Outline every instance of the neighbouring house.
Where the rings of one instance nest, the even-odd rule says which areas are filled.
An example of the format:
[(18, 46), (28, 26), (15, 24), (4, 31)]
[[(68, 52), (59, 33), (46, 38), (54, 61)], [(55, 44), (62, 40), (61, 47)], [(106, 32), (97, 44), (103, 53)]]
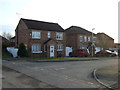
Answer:
[(2, 36), (0, 34), (0, 43), (3, 47), (3, 45), (7, 47), (8, 46), (10, 46), (10, 41)]
[(117, 53), (119, 49), (120, 51), (120, 43), (114, 43), (114, 48), (108, 48), (113, 51), (117, 51)]
[(120, 43), (114, 43), (114, 48), (116, 48), (120, 49)]
[(24, 44), (26, 47), (28, 51), (30, 57), (58, 57), (65, 56), (65, 37), (64, 30), (59, 24), (55, 23), (41, 21), (26, 19), (21, 18), (16, 28), (15, 33), (16, 38), (15, 39), (15, 46), (18, 47), (20, 43), (24, 43)]
[(96, 36), (93, 32), (93, 41), (94, 45), (93, 45), (92, 44), (92, 32), (89, 31), (83, 28), (76, 26), (72, 26), (70, 27), (65, 30), (66, 38), (66, 46), (71, 47), (74, 49), (72, 50), (83, 49), (89, 49), (91, 55), (92, 51), (92, 46), (93, 46), (93, 50), (94, 51), (95, 51), (96, 37)]
[(96, 46), (99, 47), (103, 48), (103, 50), (110, 49), (110, 48), (114, 48), (114, 39), (106, 34), (104, 33), (97, 33), (96, 35), (97, 39)]
[(11, 38), (10, 37), (10, 42), (11, 42), (10, 46), (13, 47), (15, 46), (15, 36)]
[(0, 52), (0, 56), (6, 54), (7, 50), (6, 48), (10, 46), (10, 41), (2, 36), (0, 34), (0, 51), (3, 51), (1, 52)]

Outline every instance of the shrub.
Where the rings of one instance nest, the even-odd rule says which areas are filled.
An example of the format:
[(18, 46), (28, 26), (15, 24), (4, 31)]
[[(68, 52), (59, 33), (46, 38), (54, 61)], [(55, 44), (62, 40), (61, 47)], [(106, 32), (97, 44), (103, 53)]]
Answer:
[(17, 52), (18, 56), (23, 57), (27, 57), (28, 55), (28, 53), (24, 44), (22, 42), (19, 46), (18, 50), (18, 54)]

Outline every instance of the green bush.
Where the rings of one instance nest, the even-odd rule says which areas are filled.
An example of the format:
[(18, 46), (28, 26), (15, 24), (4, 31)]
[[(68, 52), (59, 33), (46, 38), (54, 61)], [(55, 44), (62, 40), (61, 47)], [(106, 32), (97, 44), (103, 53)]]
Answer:
[(18, 50), (18, 54), (17, 52), (18, 56), (23, 57), (27, 57), (28, 55), (28, 53), (24, 44), (22, 42), (19, 46)]

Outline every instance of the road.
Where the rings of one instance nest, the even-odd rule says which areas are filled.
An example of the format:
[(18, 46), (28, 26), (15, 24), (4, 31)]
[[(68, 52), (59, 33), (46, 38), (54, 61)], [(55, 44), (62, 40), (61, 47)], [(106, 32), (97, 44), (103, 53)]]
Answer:
[[(102, 86), (94, 80), (91, 73), (95, 68), (99, 68), (113, 65), (117, 65), (118, 63), (118, 59), (103, 59), (102, 57), (102, 59), (90, 61), (80, 61), (62, 62), (36, 62), (18, 61), (7, 61), (3, 60), (3, 65), (18, 71), (24, 74), (34, 78), (35, 79), (46, 83), (52, 86), (54, 86), (60, 88), (99, 88)], [(118, 71), (117, 69), (116, 72)]]
[(31, 77), (19, 72), (12, 69), (8, 68), (4, 66), (2, 68), (3, 79), (2, 82), (2, 88), (57, 88), (53, 86), (52, 86), (48, 84), (35, 79)]

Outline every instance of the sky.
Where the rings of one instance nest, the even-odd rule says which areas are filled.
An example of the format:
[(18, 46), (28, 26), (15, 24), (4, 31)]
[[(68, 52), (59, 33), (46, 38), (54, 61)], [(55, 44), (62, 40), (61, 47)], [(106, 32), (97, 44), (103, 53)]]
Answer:
[(116, 44), (118, 41), (118, 4), (119, 0), (0, 0), (0, 35), (2, 35), (2, 32), (8, 32), (12, 34), (14, 37), (15, 33), (15, 29), (20, 19), (21, 18), (37, 20), (42, 21), (58, 23), (59, 25), (65, 29), (69, 28), (71, 26), (78, 26), (83, 28), (91, 32), (94, 27), (96, 29), (92, 31), (95, 33), (103, 32), (105, 33), (111, 37), (114, 38)]

